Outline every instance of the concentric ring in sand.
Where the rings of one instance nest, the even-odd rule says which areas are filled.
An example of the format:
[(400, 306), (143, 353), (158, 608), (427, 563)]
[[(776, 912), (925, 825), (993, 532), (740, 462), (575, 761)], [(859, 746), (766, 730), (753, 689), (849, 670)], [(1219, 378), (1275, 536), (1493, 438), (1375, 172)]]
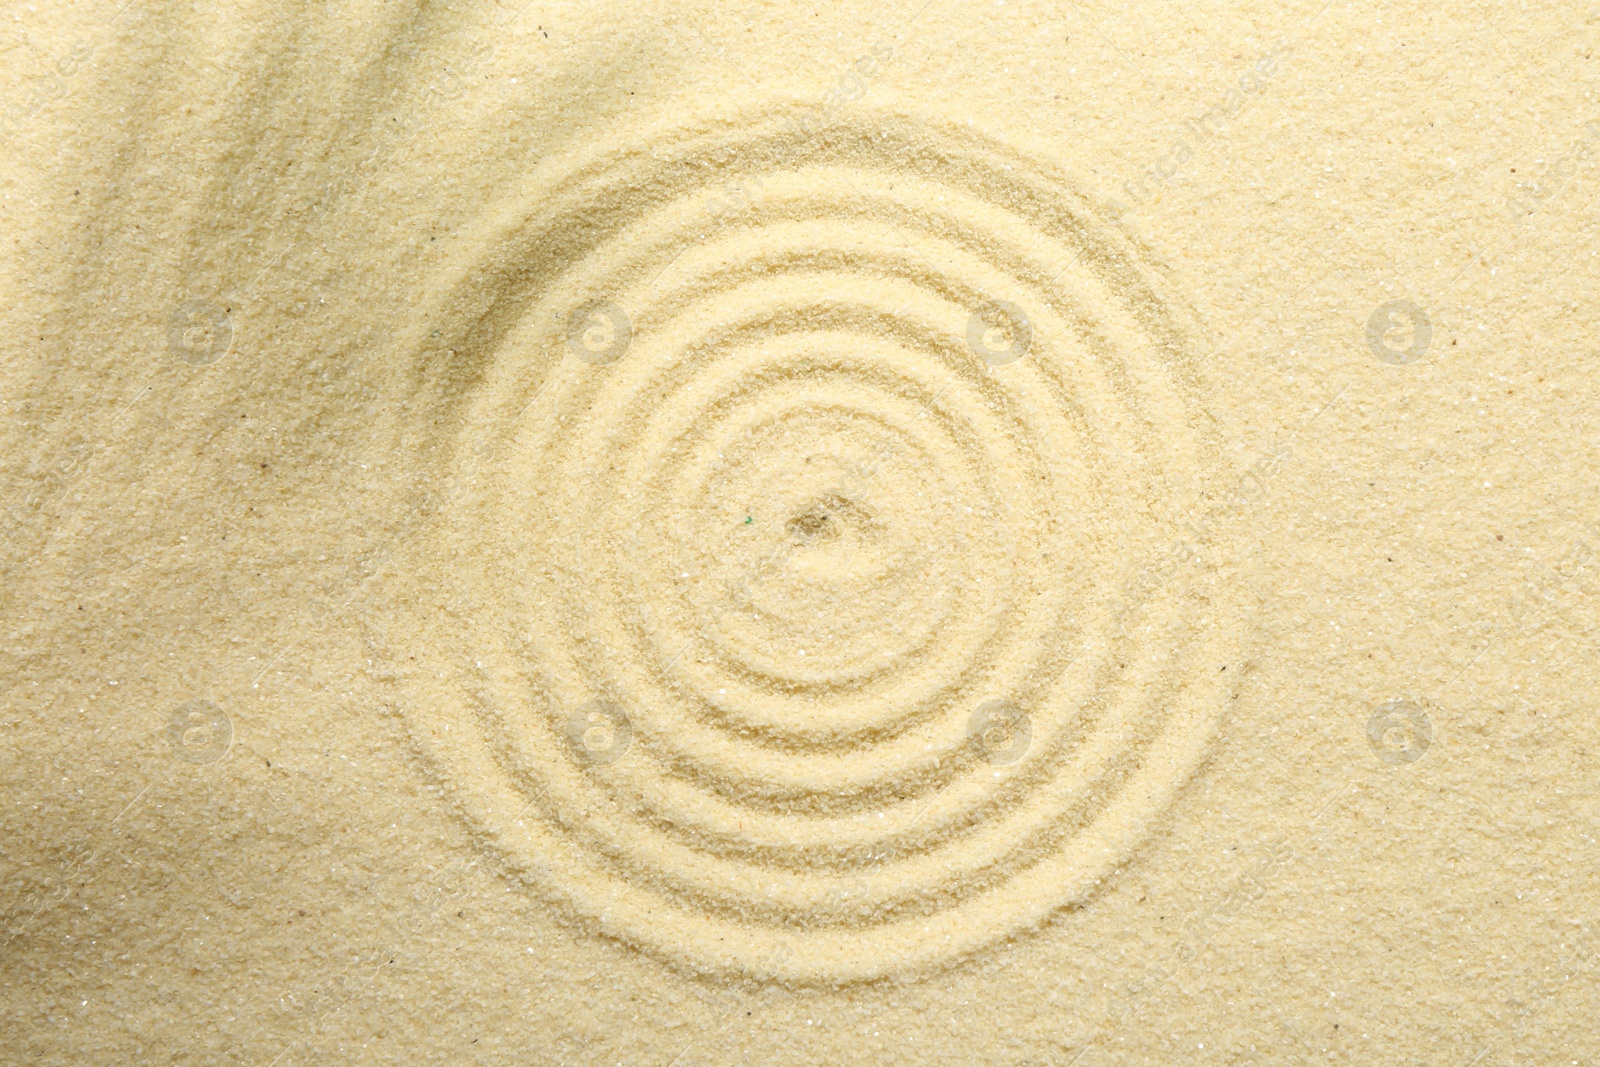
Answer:
[[(1227, 628), (1205, 567), (1163, 568), (1160, 584), (1146, 580), (1205, 489), (1213, 448), (1178, 318), (1153, 273), (1062, 176), (983, 139), (890, 116), (860, 115), (811, 132), (782, 114), (659, 140), (541, 186), (486, 223), (419, 331), (421, 385), (434, 389), (442, 507), (436, 526), (412, 545), (378, 649), (400, 669), (399, 708), (473, 824), (541, 890), (606, 931), (678, 964), (803, 982), (845, 982), (935, 967), (1023, 930), (1086, 895), (1143, 840), (1202, 755), (1222, 702)], [(978, 707), (1003, 708), (1027, 729), (1003, 759), (968, 731)], [(731, 184), (742, 191), (737, 213), (707, 211), (708, 195)], [(626, 751), (580, 752), (572, 739), (626, 735)]]

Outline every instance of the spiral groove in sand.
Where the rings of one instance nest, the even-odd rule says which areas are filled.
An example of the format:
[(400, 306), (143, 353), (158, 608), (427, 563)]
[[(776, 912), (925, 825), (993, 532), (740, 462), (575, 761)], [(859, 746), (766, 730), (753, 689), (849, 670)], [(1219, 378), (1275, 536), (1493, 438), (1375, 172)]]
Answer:
[[(448, 415), (447, 503), (394, 598), (395, 631), (382, 643), (411, 681), (399, 706), (469, 818), (530, 881), (609, 933), (688, 966), (804, 982), (844, 982), (936, 966), (1029, 927), (1085, 895), (1132, 852), (1201, 756), (1222, 700), (1225, 630), (1198, 574), (1176, 573), (1148, 598), (1126, 596), (1200, 494), (1212, 446), (1188, 376), (1183, 338), (1153, 276), (1063, 179), (985, 140), (888, 116), (855, 117), (804, 136), (781, 115), (662, 141), (601, 161), (505, 209), (484, 231), (427, 324), (429, 352), (448, 352), (473, 378)], [(734, 179), (751, 192), (736, 212), (708, 212), (708, 194)]]

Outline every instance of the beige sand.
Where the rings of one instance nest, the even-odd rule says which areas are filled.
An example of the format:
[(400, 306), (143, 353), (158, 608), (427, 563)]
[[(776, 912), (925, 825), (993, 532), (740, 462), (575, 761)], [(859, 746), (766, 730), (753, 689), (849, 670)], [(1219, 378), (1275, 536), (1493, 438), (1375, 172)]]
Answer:
[(1066, 1063), (1592, 1063), (1600, 1054), (1592, 624), (1598, 553), (1592, 363), (1600, 111), (1590, 87), (1600, 16), (1323, 5), (1220, 9), (915, 2), (903, 10), (544, 6), (167, 8), (11, 9), (5, 71), (5, 592), (0, 1059), (6, 1062)]

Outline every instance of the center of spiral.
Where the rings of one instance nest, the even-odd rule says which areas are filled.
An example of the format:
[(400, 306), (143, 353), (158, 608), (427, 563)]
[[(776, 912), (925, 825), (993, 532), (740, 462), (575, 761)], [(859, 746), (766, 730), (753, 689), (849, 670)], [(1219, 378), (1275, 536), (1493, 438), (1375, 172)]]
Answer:
[(866, 508), (838, 492), (827, 492), (786, 522), (785, 529), (792, 541), (798, 545), (837, 543), (870, 534), (874, 525), (872, 515)]

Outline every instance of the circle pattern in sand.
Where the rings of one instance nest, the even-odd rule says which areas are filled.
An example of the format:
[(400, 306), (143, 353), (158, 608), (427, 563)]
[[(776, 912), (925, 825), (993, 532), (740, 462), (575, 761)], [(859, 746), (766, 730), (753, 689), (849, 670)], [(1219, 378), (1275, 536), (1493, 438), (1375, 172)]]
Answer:
[[(1202, 496), (1216, 448), (1189, 372), (1185, 333), (1154, 273), (1061, 174), (969, 133), (864, 112), (809, 131), (778, 115), (669, 137), (604, 157), (507, 205), (477, 235), (421, 330), (463, 369), (439, 480), (447, 503), (395, 582), (382, 654), (403, 667), (396, 704), (472, 823), (532, 885), (605, 932), (680, 965), (800, 983), (838, 983), (933, 968), (1009, 937), (1084, 898), (1143, 841), (1205, 751), (1231, 673), (1212, 567), (1196, 563), (1149, 576)], [(749, 192), (737, 211), (709, 209), (730, 180)]]

